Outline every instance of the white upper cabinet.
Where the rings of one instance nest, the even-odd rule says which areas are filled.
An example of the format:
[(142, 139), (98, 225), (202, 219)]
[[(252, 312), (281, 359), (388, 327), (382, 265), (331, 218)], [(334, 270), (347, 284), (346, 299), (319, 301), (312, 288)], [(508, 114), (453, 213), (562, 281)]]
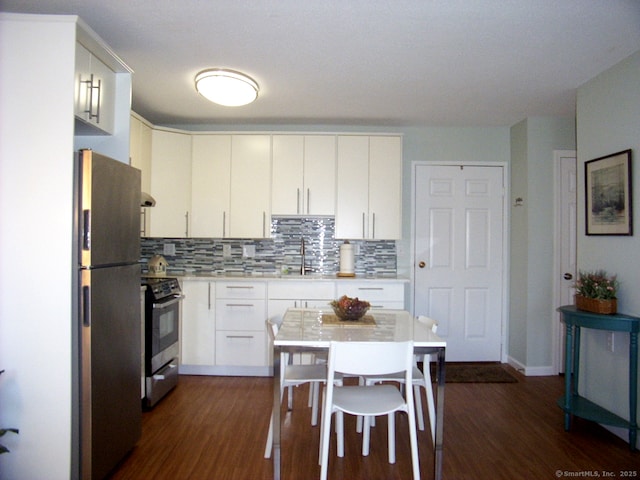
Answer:
[(373, 239), (401, 239), (402, 233), (402, 136), (372, 136), (369, 140), (369, 216), (370, 220), (369, 227), (369, 236)]
[(232, 136), (230, 208), (229, 229), (228, 238), (266, 238), (270, 236), (271, 211), (271, 136), (264, 134), (238, 134)]
[[(160, 237), (247, 238), (251, 239), (270, 238), (271, 215), (336, 215), (336, 239), (401, 239), (402, 137), (398, 135), (325, 134), (213, 133), (196, 133), (149, 128), (151, 139), (150, 192), (156, 199), (156, 207), (146, 209), (151, 218), (147, 236)], [(134, 123), (131, 135), (132, 160), (146, 157), (141, 152), (146, 124), (138, 125)], [(139, 166), (143, 171), (143, 191), (145, 187), (145, 166)]]
[(275, 135), (272, 137), (273, 147), (272, 170), (273, 174), (272, 191), (272, 211), (274, 215), (293, 215), (300, 214), (301, 204), (301, 197), (303, 189), (304, 161), (304, 137), (300, 135)]
[(152, 128), (146, 123), (132, 114), (131, 119), (130, 144), (130, 165), (141, 170), (141, 190), (148, 193), (151, 191), (152, 139)]
[[(130, 165), (141, 170), (141, 188), (142, 192), (151, 193), (151, 168), (152, 128), (147, 124), (134, 115), (131, 115), (130, 124)], [(141, 236), (147, 236), (150, 231), (150, 212), (148, 207), (141, 208)]]
[(92, 31), (84, 26), (82, 20), (76, 19), (75, 31), (76, 35), (72, 51), (73, 55), (74, 81), (68, 86), (73, 89), (74, 101), (73, 107), (74, 115), (74, 150), (89, 148), (124, 163), (130, 163), (131, 82), (131, 70), (113, 51), (109, 46)]
[(150, 223), (150, 237), (188, 237), (190, 229), (191, 189), (191, 135), (155, 129), (152, 132), (152, 154), (153, 162), (151, 174), (151, 195), (156, 199), (156, 206), (150, 209), (151, 216)]
[(305, 195), (304, 199), (304, 213), (311, 215), (335, 215), (336, 191), (336, 136), (317, 136), (305, 135), (304, 182)]
[(214, 135), (193, 135), (192, 140), (192, 168), (191, 175), (192, 181), (191, 202), (192, 220), (191, 237), (224, 238), (228, 236), (229, 229), (231, 174), (231, 135), (216, 134)]
[(334, 135), (273, 135), (273, 152), (272, 215), (335, 215), (335, 169), (336, 141)]
[[(96, 134), (96, 128), (111, 135), (114, 131), (114, 118), (116, 87), (116, 80), (115, 73), (80, 43), (76, 43), (75, 82), (75, 96), (74, 111), (76, 118), (82, 122), (76, 129), (78, 134), (85, 130), (89, 134)], [(85, 129), (82, 124), (90, 126)]]
[(337, 193), (335, 234), (336, 238), (347, 238), (356, 239), (367, 238), (368, 200), (369, 138), (364, 136), (339, 136), (337, 154)]
[(151, 192), (156, 200), (156, 206), (151, 209), (151, 237), (253, 238), (266, 238), (270, 236), (271, 210), (271, 136), (264, 134), (193, 134), (154, 130), (152, 136), (152, 171)]
[(337, 154), (336, 232), (336, 238), (356, 239), (401, 239), (402, 140), (400, 136), (380, 136), (340, 135), (338, 139)]

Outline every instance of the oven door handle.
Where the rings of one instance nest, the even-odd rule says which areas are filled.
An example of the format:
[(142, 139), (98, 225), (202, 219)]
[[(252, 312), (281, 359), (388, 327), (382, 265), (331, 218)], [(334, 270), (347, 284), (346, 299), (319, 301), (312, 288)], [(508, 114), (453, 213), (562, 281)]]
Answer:
[(166, 308), (178, 302), (183, 300), (185, 297), (184, 295), (175, 295), (172, 299), (165, 302), (157, 303), (153, 303), (153, 308), (156, 309), (161, 309)]

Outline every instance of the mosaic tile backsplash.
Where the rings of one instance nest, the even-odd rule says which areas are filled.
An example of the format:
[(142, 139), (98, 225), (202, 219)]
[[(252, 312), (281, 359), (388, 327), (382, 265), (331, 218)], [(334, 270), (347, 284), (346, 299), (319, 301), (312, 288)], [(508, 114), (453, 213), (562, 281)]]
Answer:
[[(239, 239), (191, 238), (142, 238), (141, 243), (141, 261), (144, 271), (149, 258), (156, 254), (164, 255), (169, 265), (169, 272), (176, 274), (186, 273), (203, 274), (227, 274), (234, 275), (253, 274), (300, 273), (301, 263), (301, 243), (303, 238), (305, 245), (305, 264), (309, 273), (327, 275), (331, 275), (339, 272), (339, 248), (343, 241), (334, 238), (335, 222), (333, 217), (273, 217), (271, 225), (271, 238), (255, 240)], [(395, 240), (365, 241), (353, 240), (355, 254), (355, 271), (357, 275), (378, 276), (395, 276), (397, 272), (397, 257)], [(175, 248), (175, 255), (164, 253), (167, 245), (171, 248)]]

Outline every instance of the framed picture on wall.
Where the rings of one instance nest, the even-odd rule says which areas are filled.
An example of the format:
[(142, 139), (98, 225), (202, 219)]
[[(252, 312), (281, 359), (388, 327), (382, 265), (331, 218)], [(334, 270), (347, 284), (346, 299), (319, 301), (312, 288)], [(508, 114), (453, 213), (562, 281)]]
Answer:
[(631, 173), (631, 150), (626, 150), (585, 162), (586, 235), (632, 235), (632, 196)]

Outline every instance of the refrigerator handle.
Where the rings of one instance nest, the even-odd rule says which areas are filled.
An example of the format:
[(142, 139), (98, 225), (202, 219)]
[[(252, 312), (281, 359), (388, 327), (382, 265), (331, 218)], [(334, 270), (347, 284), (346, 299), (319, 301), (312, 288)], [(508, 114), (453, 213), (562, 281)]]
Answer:
[(83, 212), (83, 225), (82, 242), (82, 246), (83, 250), (90, 250), (91, 246), (91, 210), (86, 208)]
[(91, 303), (90, 286), (82, 286), (82, 322), (83, 326), (87, 327), (91, 327)]

